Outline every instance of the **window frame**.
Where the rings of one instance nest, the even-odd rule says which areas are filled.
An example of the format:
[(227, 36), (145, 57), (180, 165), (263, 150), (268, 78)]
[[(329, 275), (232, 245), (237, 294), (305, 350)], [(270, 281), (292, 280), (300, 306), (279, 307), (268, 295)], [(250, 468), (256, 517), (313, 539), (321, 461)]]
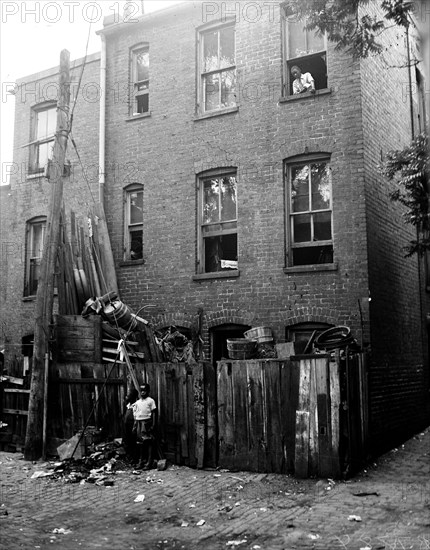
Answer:
[[(57, 102), (43, 102), (45, 103), (35, 105), (31, 109), (30, 136), (30, 149), (28, 171), (29, 174), (39, 174), (44, 172), (48, 161), (52, 159), (54, 142), (55, 142)], [(54, 131), (52, 134), (48, 134), (40, 139), (37, 139), (39, 124), (39, 117), (41, 113), (46, 112), (51, 110), (54, 111), (55, 117)], [(48, 156), (46, 164), (40, 167), (40, 146), (52, 143), (52, 151)]]
[[(312, 53), (299, 56), (290, 56), (289, 47), (289, 24), (288, 5), (284, 5), (282, 11), (282, 55), (283, 59), (282, 66), (282, 97), (302, 97), (312, 95), (309, 91), (301, 94), (293, 94), (292, 86), (293, 80), (291, 74), (291, 68), (294, 64), (300, 66), (302, 60), (307, 62), (313, 58), (322, 57), (325, 64), (325, 76), (326, 86), (321, 87), (317, 87), (317, 81), (314, 74), (311, 75), (314, 77), (316, 93), (321, 92), (326, 92), (329, 90), (328, 83), (328, 54), (328, 42), (326, 32), (323, 36), (324, 49)], [(305, 42), (308, 43), (308, 37), (309, 33), (315, 33), (315, 31), (307, 30), (302, 30), (305, 35)], [(303, 20), (303, 28), (306, 24), (306, 20)], [(309, 72), (305, 70), (302, 72)]]
[[(237, 167), (230, 167), (211, 170), (197, 175), (197, 264), (197, 275), (214, 276), (212, 277), (231, 275), (238, 272), (238, 228), (237, 171)], [(220, 221), (208, 223), (203, 223), (204, 185), (207, 180), (228, 177), (234, 176), (236, 180), (236, 217), (234, 220)], [(235, 224), (234, 228), (230, 227), (216, 231), (207, 232), (208, 238), (226, 235), (236, 235), (236, 267), (221, 269), (217, 271), (206, 271), (205, 227), (212, 225)]]
[[(143, 261), (143, 222), (144, 188), (143, 184), (138, 183), (134, 183), (124, 188), (124, 236), (123, 261), (134, 263)], [(131, 195), (137, 192), (142, 194), (142, 218), (141, 222), (131, 223)], [(142, 245), (141, 256), (137, 258), (131, 258), (132, 233), (140, 230), (142, 237)]]
[[(129, 112), (129, 116), (134, 117), (148, 116), (150, 113), (150, 107), (149, 103), (150, 99), (150, 72), (149, 43), (144, 42), (135, 45), (130, 48), (130, 89)], [(148, 80), (137, 81), (137, 57), (143, 53), (148, 53)], [(138, 99), (145, 96), (147, 96), (147, 110), (139, 113), (137, 109), (138, 103)], [(144, 85), (146, 82), (146, 87), (142, 90), (138, 89), (139, 85)]]
[[(26, 298), (34, 297), (37, 295), (38, 279), (35, 285), (35, 278), (31, 276), (34, 271), (33, 265), (40, 265), (43, 254), (47, 228), (47, 216), (38, 216), (31, 219), (26, 222), (25, 256), (25, 263), (24, 286), (23, 296)], [(35, 245), (34, 241), (35, 235), (35, 230), (36, 226), (42, 226), (42, 238), (41, 255), (35, 255)]]
[[(334, 259), (334, 238), (333, 195), (333, 183), (331, 161), (331, 156), (327, 154), (303, 155), (284, 160), (285, 200), (286, 263), (287, 268), (310, 270), (317, 269), (323, 269), (327, 266), (333, 265)], [(325, 163), (329, 166), (330, 180), (330, 203), (328, 208), (312, 209), (312, 180), (309, 176), (308, 196), (309, 200), (309, 206), (308, 210), (304, 211), (293, 212), (292, 203), (292, 169), (296, 167), (315, 164), (318, 163)], [(310, 263), (302, 263), (294, 262), (294, 250), (299, 249), (306, 249), (331, 246), (331, 261)], [(315, 241), (313, 238), (314, 234), (314, 215), (326, 212), (330, 212), (330, 221), (331, 239)], [(294, 242), (294, 232), (293, 221), (295, 217), (301, 215), (309, 215), (311, 220), (311, 240), (298, 242)]]
[[(214, 114), (219, 114), (223, 112), (228, 112), (233, 110), (237, 110), (238, 106), (237, 91), (237, 76), (236, 25), (236, 21), (235, 17), (227, 17), (220, 21), (213, 22), (197, 29), (197, 111), (199, 115), (204, 115), (208, 116)], [(234, 43), (234, 64), (229, 66), (216, 69), (209, 71), (204, 71), (204, 39), (205, 35), (214, 32), (218, 32), (218, 56), (220, 49), (220, 31), (230, 27), (233, 29)], [(235, 95), (235, 104), (223, 107), (221, 101), (222, 86), (219, 86), (219, 107), (211, 110), (206, 110), (205, 87), (205, 77), (215, 74), (221, 74), (228, 71), (234, 71), (235, 85), (233, 90)]]

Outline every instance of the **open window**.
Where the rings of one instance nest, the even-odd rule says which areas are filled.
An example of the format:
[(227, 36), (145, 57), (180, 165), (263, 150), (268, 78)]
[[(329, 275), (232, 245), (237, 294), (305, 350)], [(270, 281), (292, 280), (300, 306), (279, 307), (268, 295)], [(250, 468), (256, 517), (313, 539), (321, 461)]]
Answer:
[(237, 217), (237, 187), (236, 170), (221, 170), (199, 177), (198, 182), (199, 205), (198, 220), (198, 234), (199, 238), (198, 257), (198, 273), (207, 273), (238, 270)]
[(25, 297), (36, 296), (37, 292), (44, 242), (46, 227), (46, 217), (36, 217), (26, 223), (26, 253), (25, 274), (24, 295)]
[(287, 196), (287, 223), (288, 249), (287, 253), (289, 266), (300, 266), (333, 263), (332, 201), (332, 183), (330, 162), (328, 157), (301, 157), (285, 164), (285, 172)]
[(143, 185), (139, 184), (132, 184), (125, 189), (125, 213), (124, 217), (125, 221), (124, 236), (125, 236), (124, 249), (124, 260), (129, 261), (143, 260)]
[(200, 114), (228, 109), (236, 106), (236, 72), (235, 49), (235, 32), (234, 21), (210, 27), (200, 31), (198, 36), (199, 54), (199, 77), (198, 98)]
[(45, 167), (50, 159), (52, 159), (54, 141), (55, 137), (56, 123), (56, 104), (51, 103), (33, 107), (31, 115), (31, 139), (29, 166), (29, 173), (34, 174), (44, 171)]
[(283, 95), (288, 96), (293, 94), (293, 84), (294, 78), (291, 73), (292, 66), (298, 66), (303, 76), (308, 72), (313, 78), (315, 85), (315, 90), (320, 90), (327, 89), (328, 85), (327, 78), (327, 37), (314, 31), (305, 30), (306, 20), (298, 21), (289, 8), (285, 6), (283, 17), (283, 50), (284, 62)]
[(134, 47), (130, 51), (131, 75), (132, 83), (131, 114), (131, 116), (135, 116), (149, 113), (149, 45), (139, 45)]

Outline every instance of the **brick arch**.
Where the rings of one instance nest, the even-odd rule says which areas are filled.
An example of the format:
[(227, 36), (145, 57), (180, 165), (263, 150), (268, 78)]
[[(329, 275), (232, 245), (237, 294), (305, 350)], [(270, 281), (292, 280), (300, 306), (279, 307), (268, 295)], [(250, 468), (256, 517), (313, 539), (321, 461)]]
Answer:
[(160, 329), (165, 327), (174, 326), (184, 327), (189, 329), (196, 325), (197, 321), (197, 315), (191, 315), (184, 312), (180, 313), (160, 314), (154, 317), (151, 322), (155, 329)]
[(296, 140), (291, 143), (285, 144), (285, 148), (281, 148), (281, 155), (282, 159), (287, 160), (292, 157), (303, 155), (311, 155), (321, 153), (326, 153), (334, 150), (335, 146), (334, 139), (325, 137), (323, 138), (312, 138), (305, 140)]
[(239, 312), (232, 310), (225, 310), (217, 312), (206, 315), (206, 325), (208, 329), (210, 329), (223, 324), (231, 324), (248, 325), (252, 326), (254, 319), (254, 315), (250, 313), (243, 312)]
[(283, 322), (288, 326), (303, 323), (320, 322), (335, 325), (339, 325), (339, 317), (336, 311), (329, 308), (310, 306), (306, 306), (283, 313)]

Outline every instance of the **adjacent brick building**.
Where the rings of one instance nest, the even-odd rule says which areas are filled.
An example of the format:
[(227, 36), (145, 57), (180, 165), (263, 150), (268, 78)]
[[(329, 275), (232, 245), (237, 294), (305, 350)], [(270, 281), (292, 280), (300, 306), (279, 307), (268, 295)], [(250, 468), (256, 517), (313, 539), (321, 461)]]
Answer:
[[(401, 148), (412, 140), (407, 71), (403, 38), (387, 32), (385, 54), (360, 61), (334, 49), (334, 45), (302, 31), (278, 3), (192, 2), (135, 18), (108, 18), (101, 33), (106, 50), (106, 94), (77, 102), (74, 118), (74, 137), (85, 166), (98, 167), (98, 108), (105, 108), (105, 164), (104, 202), (122, 300), (135, 310), (148, 303), (156, 306), (145, 310), (145, 315), (158, 329), (173, 325), (190, 331), (200, 327), (205, 359), (216, 361), (225, 351), (225, 338), (238, 336), (251, 326), (271, 326), (276, 341), (305, 340), (315, 329), (347, 324), (360, 344), (370, 349), (369, 376), (372, 439), (376, 442), (394, 442), (429, 422), (428, 330), (425, 323), (430, 306), (424, 272), (416, 258), (405, 259), (403, 248), (415, 235), (403, 221), (401, 208), (389, 200), (390, 187), (380, 174), (379, 166), (387, 150)], [(8, 254), (2, 263), (2, 325), (6, 348), (19, 355), (21, 338), (31, 333), (33, 300), (23, 297), (25, 254)], [(13, 175), (8, 196), (2, 203), (2, 240), (23, 246), (26, 221), (46, 214), (49, 185), (43, 178)], [(66, 185), (65, 202), (84, 216), (87, 202), (92, 200), (89, 189), (98, 197), (97, 177), (85, 181), (69, 144), (73, 181)], [(17, 101), (15, 139), (16, 165), (28, 165), (28, 148), (20, 148), (31, 135), (31, 109), (43, 99), (38, 96), (31, 102)], [(316, 92), (293, 95), (290, 69), (295, 64), (314, 75)], [(99, 57), (86, 64), (83, 83), (98, 82)], [(23, 79), (17, 85), (44, 83), (56, 71)], [(413, 98), (419, 111), (418, 93)]]

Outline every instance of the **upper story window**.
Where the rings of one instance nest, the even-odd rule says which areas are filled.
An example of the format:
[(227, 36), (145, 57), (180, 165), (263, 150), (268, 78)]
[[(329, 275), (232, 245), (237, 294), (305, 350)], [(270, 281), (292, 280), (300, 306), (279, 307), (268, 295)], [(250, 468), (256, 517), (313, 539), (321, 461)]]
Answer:
[(201, 113), (213, 112), (234, 107), (236, 106), (236, 75), (235, 52), (235, 30), (234, 23), (230, 23), (200, 31), (199, 36), (199, 70), (200, 78), (198, 94), (198, 99)]
[(237, 187), (236, 170), (221, 170), (201, 177), (198, 182), (199, 202), (198, 229), (199, 244), (198, 249), (198, 273), (208, 273), (232, 270), (238, 270), (237, 221)]
[(130, 114), (134, 116), (149, 113), (149, 46), (137, 46), (131, 49), (131, 67), (132, 87), (131, 110)]
[(35, 296), (37, 292), (38, 282), (40, 274), (40, 268), (43, 251), (43, 247), (46, 228), (46, 217), (37, 217), (27, 222), (26, 227), (26, 254), (25, 273), (24, 296)]
[(48, 106), (37, 106), (32, 109), (31, 126), (31, 144), (30, 151), (29, 172), (32, 173), (42, 172), (48, 162), (52, 157), (55, 134), (56, 126), (56, 105), (51, 104)]
[[(306, 21), (299, 21), (291, 13), (287, 6), (284, 11), (283, 24), (283, 44), (284, 68), (283, 95), (288, 95), (311, 92), (313, 86), (315, 90), (327, 89), (327, 42), (326, 37), (314, 31), (309, 31), (304, 29)], [(298, 68), (301, 74), (297, 74), (297, 68)]]
[(302, 266), (316, 264), (333, 263), (332, 201), (332, 183), (330, 163), (328, 158), (315, 158), (286, 164), (287, 198), (287, 219), (288, 249), (289, 266)]
[(125, 189), (125, 209), (124, 254), (124, 260), (128, 261), (143, 260), (143, 186), (139, 184), (134, 184)]

